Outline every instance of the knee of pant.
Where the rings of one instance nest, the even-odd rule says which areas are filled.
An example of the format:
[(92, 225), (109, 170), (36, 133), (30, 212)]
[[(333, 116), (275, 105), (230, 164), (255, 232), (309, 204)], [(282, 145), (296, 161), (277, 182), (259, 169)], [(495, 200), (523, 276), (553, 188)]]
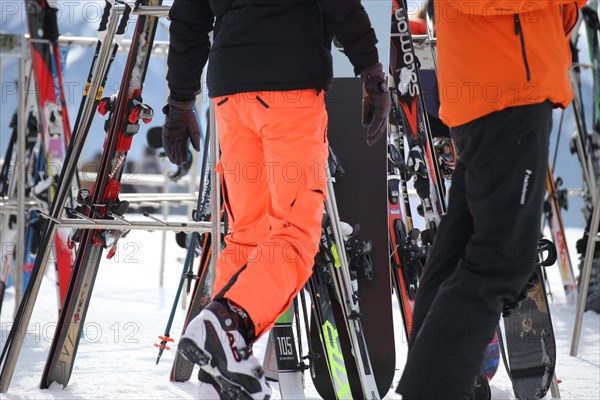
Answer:
[[(305, 180), (299, 187), (295, 196), (290, 203), (287, 215), (283, 217), (280, 225), (272, 227), (275, 231), (278, 228), (286, 230), (289, 228), (296, 228), (285, 233), (293, 237), (305, 246), (314, 247), (319, 242), (321, 234), (321, 222), (323, 217), (323, 213), (325, 196), (325, 186), (324, 182), (313, 182)], [(316, 255), (318, 245), (314, 250)]]

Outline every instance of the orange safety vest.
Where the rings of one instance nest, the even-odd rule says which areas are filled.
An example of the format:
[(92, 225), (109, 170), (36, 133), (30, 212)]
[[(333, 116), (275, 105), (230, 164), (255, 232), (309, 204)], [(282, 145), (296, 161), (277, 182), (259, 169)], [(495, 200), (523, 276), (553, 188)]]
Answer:
[(568, 40), (577, 19), (577, 9), (585, 4), (585, 0), (435, 0), (435, 21), (437, 29), (438, 67), (438, 80), (440, 96), (440, 117), (450, 127), (462, 125), (487, 114), (514, 106), (539, 103), (549, 100), (557, 107), (566, 108), (573, 96), (568, 73), (572, 61)]

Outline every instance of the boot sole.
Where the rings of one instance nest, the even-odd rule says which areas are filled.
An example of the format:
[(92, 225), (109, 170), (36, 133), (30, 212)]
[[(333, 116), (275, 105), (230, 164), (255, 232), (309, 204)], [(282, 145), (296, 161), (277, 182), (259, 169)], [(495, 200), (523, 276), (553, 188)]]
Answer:
[[(221, 400), (253, 400), (252, 396), (240, 385), (230, 380), (223, 376), (219, 367), (215, 362), (211, 362), (211, 358), (210, 354), (206, 353), (201, 349), (191, 340), (187, 338), (182, 338), (178, 346), (179, 351), (184, 358), (189, 361), (200, 366), (200, 368), (212, 376), (221, 388)], [(268, 400), (271, 396), (266, 396), (264, 400)]]

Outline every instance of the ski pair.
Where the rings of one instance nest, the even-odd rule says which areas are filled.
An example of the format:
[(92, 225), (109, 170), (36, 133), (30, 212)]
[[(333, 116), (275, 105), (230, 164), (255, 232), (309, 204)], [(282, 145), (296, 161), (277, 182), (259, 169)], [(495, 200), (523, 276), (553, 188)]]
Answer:
[[(130, 14), (136, 2), (127, 2), (118, 29), (119, 13), (113, 11), (113, 1), (107, 0), (98, 36), (99, 42), (92, 65), (89, 83), (86, 87), (74, 129), (74, 134), (66, 154), (64, 166), (61, 171), (51, 209), (43, 228), (43, 236), (27, 290), (17, 312), (13, 326), (2, 351), (2, 370), (0, 374), (0, 392), (7, 391), (31, 316), (51, 250), (50, 244), (57, 233), (65, 204), (71, 192), (70, 185), (75, 175), (77, 163), (90, 127), (94, 112), (98, 106), (109, 68), (115, 55), (119, 41), (123, 38)], [(119, 179), (132, 138), (140, 119), (149, 119), (151, 114), (141, 101), (141, 91), (156, 27), (157, 17), (139, 16), (137, 25), (118, 99), (113, 109), (100, 170), (93, 191), (88, 199), (80, 191), (79, 200), (85, 208), (85, 215), (89, 218), (118, 216)], [(83, 233), (80, 239), (71, 279), (42, 380), (41, 387), (46, 388), (54, 381), (66, 386), (70, 376), (102, 250), (114, 239), (107, 231), (92, 230)], [(159, 5), (160, 1), (151, 1), (151, 5)]]
[[(15, 278), (23, 272), (16, 270), (16, 257), (23, 253), (18, 251), (16, 214), (0, 213), (0, 237), (2, 245), (2, 258), (0, 262), (0, 313), (1, 313), (5, 290), (10, 286), (9, 277), (13, 278), (12, 283), (15, 287), (15, 294), (20, 298), (19, 291), (23, 289)], [(14, 113), (11, 123), (12, 133), (9, 140), (0, 175), (0, 197), (11, 199), (17, 198), (17, 189), (18, 175), (12, 165), (17, 163), (15, 146), (18, 139), (17, 113)], [(32, 170), (35, 163), (35, 148), (39, 134), (37, 120), (32, 111), (26, 115), (27, 125), (25, 131), (25, 160), (21, 162), (26, 166), (26, 171)], [(33, 177), (27, 175), (26, 179), (27, 183), (31, 182)], [(25, 110), (30, 108), (25, 106)]]
[[(25, 0), (28, 30), (30, 34), (29, 42), (32, 75), (22, 85), (21, 90), (25, 90), (27, 119), (26, 138), (26, 160), (20, 160), (28, 164), (13, 165), (14, 169), (23, 168), (32, 172), (26, 182), (26, 194), (39, 199), (41, 209), (47, 209), (55, 194), (56, 181), (64, 160), (65, 150), (71, 138), (71, 131), (63, 85), (62, 65), (58, 43), (57, 10), (47, 0)], [(24, 243), (14, 244), (25, 248), (15, 253), (24, 258), (24, 271), (15, 271), (12, 276), (16, 284), (26, 287), (37, 251), (39, 240), (41, 223), (38, 210), (27, 211), (28, 220), (25, 234)], [(68, 246), (68, 231), (59, 229), (54, 239), (54, 256), (57, 275), (58, 307), (60, 311), (68, 283), (73, 259), (72, 251)], [(2, 299), (8, 276), (9, 262), (4, 262), (1, 275)], [(10, 165), (12, 146), (9, 146), (3, 171), (6, 180)], [(37, 137), (32, 136), (34, 132), (40, 135), (40, 144), (38, 149), (33, 151)], [(15, 126), (11, 143), (16, 139), (17, 127)], [(35, 89), (36, 96), (29, 95), (32, 85)], [(21, 293), (20, 286), (17, 290), (17, 304)], [(18, 176), (13, 172), (13, 180)], [(35, 96), (37, 103), (33, 106)]]
[[(380, 395), (375, 381), (371, 379), (372, 371), (370, 356), (366, 349), (367, 344), (364, 335), (364, 330), (354, 334), (348, 330), (356, 328), (346, 322), (355, 318), (362, 323), (360, 314), (348, 314), (342, 302), (339, 284), (336, 284), (336, 271), (342, 268), (342, 252), (347, 254), (351, 275), (355, 276), (362, 273), (373, 273), (369, 253), (372, 247), (370, 242), (358, 241), (352, 236), (357, 230), (340, 221), (343, 244), (340, 248), (333, 235), (334, 223), (329, 214), (324, 214), (319, 252), (315, 258), (313, 273), (306, 286), (311, 298), (312, 306), (311, 320), (309, 332), (310, 354), (310, 371), (317, 390), (323, 398), (350, 399), (355, 398), (372, 398)], [(356, 351), (363, 351), (360, 357), (355, 357)], [(371, 392), (366, 392), (371, 384)], [(363, 346), (363, 349), (355, 346)]]
[(408, 166), (415, 177), (414, 186), (421, 200), (423, 208), (423, 215), (427, 223), (427, 229), (431, 230), (430, 236), (432, 237), (446, 208), (445, 199), (445, 185), (436, 156), (433, 136), (425, 105), (419, 73), (420, 63), (416, 56), (409, 21), (407, 4), (405, 0), (393, 0), (393, 6), (391, 20), (390, 89), (394, 111), (391, 115), (391, 123), (401, 127), (408, 144), (409, 160)]

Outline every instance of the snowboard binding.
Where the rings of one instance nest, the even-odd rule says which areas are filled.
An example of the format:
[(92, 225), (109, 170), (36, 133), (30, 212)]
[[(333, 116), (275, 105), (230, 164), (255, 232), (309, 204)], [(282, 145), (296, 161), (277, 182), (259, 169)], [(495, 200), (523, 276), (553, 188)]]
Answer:
[[(554, 243), (547, 239), (540, 239), (538, 242), (538, 259), (536, 266), (546, 267), (554, 265), (559, 257)], [(520, 308), (521, 302), (527, 298), (529, 292), (534, 289), (539, 282), (539, 275), (534, 271), (530, 277), (524, 289), (520, 293), (515, 301), (505, 304), (502, 314), (503, 317), (508, 317), (512, 311)]]

